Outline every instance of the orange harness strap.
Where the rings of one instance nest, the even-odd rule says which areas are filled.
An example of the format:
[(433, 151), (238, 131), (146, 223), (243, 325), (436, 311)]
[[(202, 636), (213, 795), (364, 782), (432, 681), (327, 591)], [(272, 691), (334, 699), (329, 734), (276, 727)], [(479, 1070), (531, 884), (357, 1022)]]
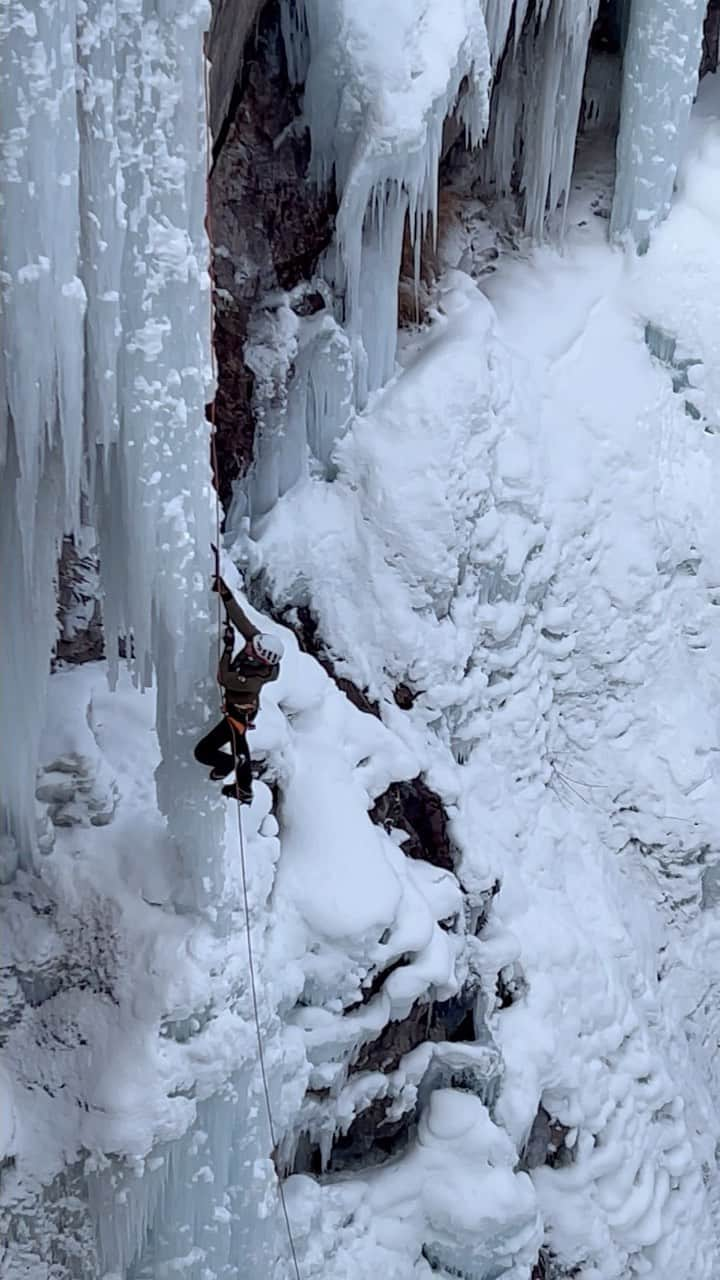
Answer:
[(235, 730), (243, 734), (246, 732), (248, 726), (246, 722), (238, 720), (226, 712), (225, 713), (226, 719)]

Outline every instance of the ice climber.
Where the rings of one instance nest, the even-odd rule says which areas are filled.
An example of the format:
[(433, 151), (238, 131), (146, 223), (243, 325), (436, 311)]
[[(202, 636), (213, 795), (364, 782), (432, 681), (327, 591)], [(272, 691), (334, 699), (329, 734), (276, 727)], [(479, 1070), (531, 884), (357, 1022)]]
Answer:
[[(224, 690), (224, 718), (195, 747), (195, 759), (210, 768), (210, 779), (221, 780), (230, 774), (236, 761), (236, 785), (226, 785), (222, 790), (223, 795), (238, 798), (241, 804), (249, 804), (252, 798), (252, 769), (246, 731), (254, 727), (254, 718), (258, 713), (261, 690), (266, 683), (277, 679), (284, 646), (280, 637), (262, 632), (251, 623), (222, 578), (217, 577), (214, 588), (218, 590), (225, 606), (227, 618), (224, 636), (224, 648), (218, 668), (218, 679)], [(234, 627), (238, 629), (246, 644), (233, 659)], [(232, 748), (232, 754), (222, 749), (229, 744)]]

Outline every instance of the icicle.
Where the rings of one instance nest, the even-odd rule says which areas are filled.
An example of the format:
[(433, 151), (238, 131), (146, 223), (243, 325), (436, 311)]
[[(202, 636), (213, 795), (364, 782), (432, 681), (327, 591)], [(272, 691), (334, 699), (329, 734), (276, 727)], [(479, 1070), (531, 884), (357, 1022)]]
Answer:
[(492, 120), (485, 169), (486, 178), (495, 183), (501, 192), (509, 192), (516, 167), (520, 173), (520, 187), (525, 199), (525, 228), (535, 239), (541, 237), (547, 210), (552, 212), (569, 193), (581, 103), (587, 51), (599, 0), (546, 0), (536, 9), (533, 22), (523, 29), (525, 6), (516, 8), (515, 45), (511, 56), (506, 59), (493, 99)]
[(485, 0), (484, 9), (490, 55), (493, 68), (495, 69), (505, 47), (515, 4), (515, 0)]
[[(412, 75), (406, 60), (408, 43), (417, 40), (417, 14), (412, 3), (399, 4), (388, 16), (393, 28), (379, 35), (349, 0), (304, 0), (310, 56), (305, 86), (304, 111), (312, 141), (311, 173), (317, 182), (325, 184), (333, 173), (339, 198), (336, 232), (344, 278), (346, 320), (353, 339), (367, 352), (367, 372), (357, 371), (359, 403), (393, 374), (397, 320), (397, 291), (405, 208), (418, 255), (429, 219), (437, 233), (438, 171), (444, 120), (456, 106), (461, 83), (468, 82), (456, 111), (473, 146), (480, 142), (487, 126), (490, 61), (485, 24), (474, 0), (456, 0), (438, 16), (434, 29), (423, 33)], [(288, 57), (295, 66), (296, 55), (290, 13), (283, 19)], [(376, 89), (387, 78), (401, 87), (384, 97)], [(391, 193), (396, 188), (404, 194), (396, 201)], [(395, 117), (394, 96), (401, 100)]]
[(205, 6), (164, 0), (136, 14), (132, 6), (117, 23), (104, 21), (97, 6), (68, 1), (29, 9), (13, 0), (3, 29), (0, 112), (4, 141), (1, 187), (5, 234), (0, 245), (3, 328), (0, 379), (1, 503), (3, 644), (0, 648), (0, 717), (21, 739), (8, 767), (0, 771), (2, 831), (15, 837), (22, 865), (32, 866), (35, 838), (34, 789), (50, 655), (56, 631), (54, 579), (61, 537), (78, 525), (80, 485), (89, 483), (99, 537), (107, 646), (113, 675), (119, 635), (130, 636), (137, 682), (148, 683), (154, 668), (158, 681), (158, 729), (163, 755), (157, 790), (184, 869), (176, 903), (193, 907), (219, 898), (223, 845), (218, 820), (207, 811), (210, 797), (194, 766), (186, 736), (199, 729), (212, 676), (206, 579), (211, 522), (205, 394), (209, 379), (206, 257), (202, 38)]
[(0, 721), (13, 733), (15, 749), (4, 753), (0, 781), (0, 832), (15, 837), (23, 865), (30, 865), (35, 841), (34, 804), (35, 776), (51, 650), (56, 628), (53, 584), (61, 535), (78, 524), (82, 453), (82, 353), (85, 297), (78, 275), (78, 142), (75, 129), (74, 5), (53, 5), (30, 13), (20, 4), (12, 4), (4, 30), (0, 62), (0, 120), (5, 137), (0, 193), (4, 233), (0, 241), (0, 286), (2, 290), (3, 340), (0, 356), (0, 492), (0, 551), (3, 589), (0, 610)]

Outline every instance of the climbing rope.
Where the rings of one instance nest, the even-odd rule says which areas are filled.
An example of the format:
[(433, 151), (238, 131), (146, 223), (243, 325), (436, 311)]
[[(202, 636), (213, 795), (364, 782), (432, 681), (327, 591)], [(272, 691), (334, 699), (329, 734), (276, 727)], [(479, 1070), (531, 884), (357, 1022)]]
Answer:
[[(233, 767), (235, 781), (242, 892), (251, 998), (256, 1037), (258, 1058), (271, 1146), (275, 1152), (278, 1146), (272, 1108), (261, 1025), (250, 918), (247, 867), (237, 767), (236, 729), (230, 724)], [(219, 578), (220, 534), (221, 519), (219, 489), (219, 475), (216, 442), (216, 420), (217, 370), (213, 336), (214, 322), (213, 301), (215, 281), (211, 261), (210, 274), (211, 281), (210, 298), (210, 341), (211, 363), (214, 388), (210, 414), (212, 463), (214, 475), (215, 498), (216, 570)], [(209, 114), (209, 63), (203, 52), (205, 121), (206, 129), (206, 209), (208, 240), (212, 246), (210, 219), (210, 174), (212, 147)], [(295, 1278), (302, 1280), (287, 1204), (283, 1179), (277, 1173), (278, 1192)], [(219, 590), (217, 594), (217, 655), (219, 664), (221, 652), (222, 604)]]

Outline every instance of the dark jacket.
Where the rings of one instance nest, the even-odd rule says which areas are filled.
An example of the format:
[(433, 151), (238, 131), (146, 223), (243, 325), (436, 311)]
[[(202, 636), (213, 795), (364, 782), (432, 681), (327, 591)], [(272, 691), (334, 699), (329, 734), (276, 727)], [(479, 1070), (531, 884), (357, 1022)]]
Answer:
[(264, 685), (277, 679), (279, 674), (279, 664), (268, 664), (254, 654), (248, 643), (261, 632), (247, 617), (241, 607), (233, 597), (224, 597), (228, 616), (246, 641), (246, 647), (233, 658), (231, 649), (226, 648), (221, 657), (218, 674), (219, 680), (226, 692), (226, 708), (228, 712), (245, 713), (251, 717), (258, 712), (260, 694)]

